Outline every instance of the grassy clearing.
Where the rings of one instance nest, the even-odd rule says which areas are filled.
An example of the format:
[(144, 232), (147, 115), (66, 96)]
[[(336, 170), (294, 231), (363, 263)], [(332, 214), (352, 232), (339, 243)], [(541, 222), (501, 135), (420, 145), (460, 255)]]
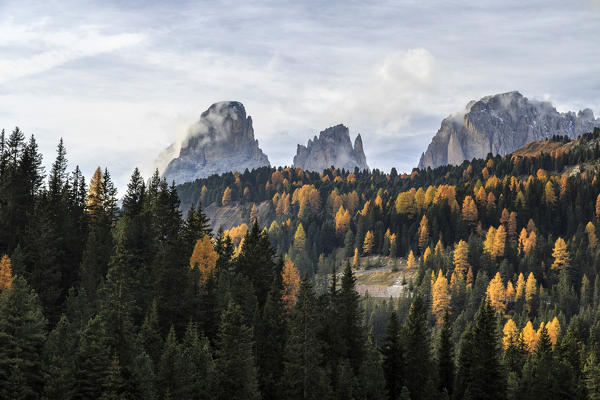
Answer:
[(403, 272), (397, 271), (378, 271), (376, 272), (363, 274), (356, 276), (358, 286), (359, 285), (375, 285), (390, 286), (394, 284), (401, 276)]

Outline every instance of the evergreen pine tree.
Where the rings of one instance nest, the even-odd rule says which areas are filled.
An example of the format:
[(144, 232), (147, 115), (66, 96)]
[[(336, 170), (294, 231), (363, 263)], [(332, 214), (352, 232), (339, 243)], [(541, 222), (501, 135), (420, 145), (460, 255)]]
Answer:
[(424, 398), (426, 385), (430, 378), (431, 364), (430, 358), (429, 335), (427, 327), (427, 311), (423, 300), (421, 296), (417, 295), (410, 308), (405, 328), (404, 328), (406, 337), (405, 358), (407, 367), (405, 371), (405, 384), (410, 392), (412, 400), (419, 400)]
[(447, 393), (448, 396), (451, 396), (453, 391), (454, 375), (454, 352), (452, 340), (452, 329), (448, 312), (446, 312), (441, 328), (440, 332), (438, 348), (438, 375), (439, 383), (438, 388), (441, 393)]
[(218, 389), (215, 398), (223, 400), (238, 399), (258, 399), (260, 395), (258, 388), (255, 360), (253, 350), (252, 329), (243, 323), (241, 307), (230, 300), (227, 309), (223, 312), (217, 340), (217, 347), (215, 364), (218, 383)]
[(383, 344), (381, 350), (383, 357), (383, 363), (382, 365), (386, 383), (386, 388), (389, 400), (394, 400), (399, 399), (404, 385), (404, 381), (403, 377), (404, 371), (404, 353), (401, 340), (400, 326), (396, 312), (392, 311), (389, 319)]

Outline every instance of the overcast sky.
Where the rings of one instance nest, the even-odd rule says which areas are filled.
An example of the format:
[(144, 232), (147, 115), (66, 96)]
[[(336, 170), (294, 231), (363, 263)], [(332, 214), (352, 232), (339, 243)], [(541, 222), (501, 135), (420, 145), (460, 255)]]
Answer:
[(150, 175), (155, 157), (216, 101), (240, 100), (253, 118), (256, 138), (273, 165), (290, 165), (298, 143), (303, 143), (328, 126), (343, 123), (350, 128), (352, 138), (361, 132), (369, 166), (386, 170), (411, 171), (446, 115), (463, 109), (469, 100), (516, 89), (529, 98), (551, 100), (561, 112), (591, 107), (597, 115), (600, 111), (600, 0), (408, 1), (132, 1), (0, 0), (0, 126), (8, 130), (16, 126), (37, 137), (47, 165), (52, 162), (59, 137), (65, 140), (71, 166), (79, 164), (89, 179), (96, 166), (108, 166), (121, 189), (136, 165)]

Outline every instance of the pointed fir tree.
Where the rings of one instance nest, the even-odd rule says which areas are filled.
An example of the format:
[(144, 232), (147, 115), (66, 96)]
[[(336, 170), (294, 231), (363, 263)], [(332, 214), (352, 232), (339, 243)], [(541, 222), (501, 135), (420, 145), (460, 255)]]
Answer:
[(427, 311), (423, 300), (421, 296), (417, 295), (410, 308), (407, 321), (404, 329), (406, 337), (405, 357), (407, 367), (405, 373), (405, 383), (411, 394), (412, 400), (419, 400), (424, 398), (426, 385), (430, 378), (431, 364), (429, 340), (429, 335), (427, 325)]
[(388, 398), (392, 400), (399, 399), (404, 385), (404, 353), (401, 338), (401, 331), (396, 311), (392, 311), (388, 323), (381, 351), (383, 358), (382, 366), (385, 378)]
[(454, 360), (454, 350), (452, 340), (452, 328), (448, 312), (446, 312), (444, 317), (439, 336), (437, 364), (438, 362), (438, 389), (440, 393), (445, 393), (449, 396), (451, 396), (453, 392), (454, 374), (455, 365)]
[(286, 343), (284, 355), (284, 369), (282, 383), (283, 397), (291, 400), (310, 399), (330, 399), (331, 391), (326, 372), (322, 365), (323, 359), (322, 344), (318, 336), (319, 321), (318, 317), (317, 302), (310, 280), (305, 276), (301, 283), (296, 304), (289, 317), (289, 335)]
[(241, 307), (230, 300), (227, 309), (223, 312), (217, 340), (216, 359), (215, 363), (218, 385), (218, 389), (215, 398), (220, 400), (239, 399), (258, 399), (260, 395), (258, 388), (257, 375), (253, 347), (252, 329), (243, 323)]
[(76, 354), (76, 367), (77, 369), (76, 376), (75, 392), (74, 399), (98, 398), (102, 395), (110, 367), (111, 358), (110, 354), (110, 350), (106, 340), (105, 333), (100, 317), (94, 317), (89, 322), (81, 334), (79, 348)]

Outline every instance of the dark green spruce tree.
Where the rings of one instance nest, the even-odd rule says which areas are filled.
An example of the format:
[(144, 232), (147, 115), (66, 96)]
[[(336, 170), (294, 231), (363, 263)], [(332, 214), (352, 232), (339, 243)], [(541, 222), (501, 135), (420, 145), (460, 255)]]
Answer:
[(396, 312), (392, 310), (388, 323), (381, 351), (383, 358), (383, 370), (385, 378), (388, 397), (391, 400), (395, 400), (400, 398), (401, 392), (404, 385), (404, 352), (402, 342), (400, 325)]

